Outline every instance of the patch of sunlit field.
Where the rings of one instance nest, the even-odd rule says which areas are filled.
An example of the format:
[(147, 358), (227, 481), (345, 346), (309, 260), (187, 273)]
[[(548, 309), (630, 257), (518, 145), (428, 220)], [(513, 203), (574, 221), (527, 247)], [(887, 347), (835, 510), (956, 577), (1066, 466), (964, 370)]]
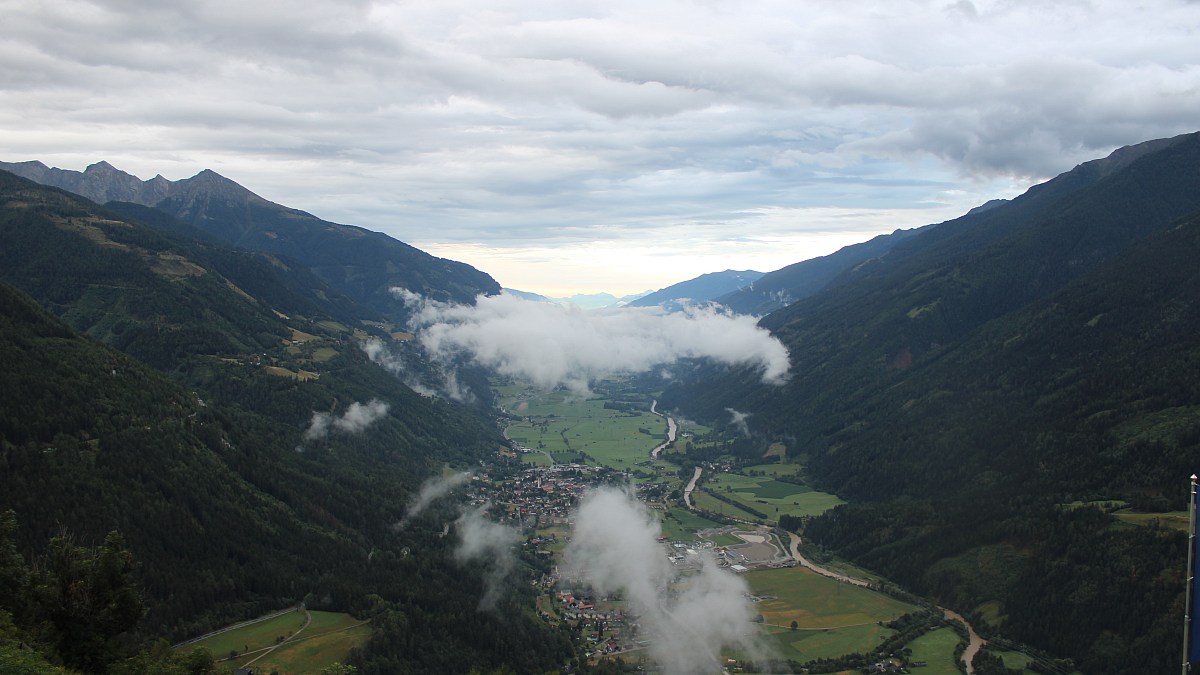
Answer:
[(834, 629), (889, 621), (917, 609), (914, 605), (908, 604), (874, 591), (824, 577), (806, 568), (797, 566), (790, 568), (755, 570), (742, 575), (755, 595), (772, 598), (755, 603), (755, 611), (762, 614), (767, 624), (789, 626), (794, 619), (801, 629)]
[(955, 661), (955, 649), (962, 639), (952, 628), (941, 628), (925, 634), (919, 637), (907, 645), (913, 651), (909, 657), (910, 661), (925, 661), (928, 665), (921, 668), (921, 674), (926, 675), (956, 675), (960, 674)]

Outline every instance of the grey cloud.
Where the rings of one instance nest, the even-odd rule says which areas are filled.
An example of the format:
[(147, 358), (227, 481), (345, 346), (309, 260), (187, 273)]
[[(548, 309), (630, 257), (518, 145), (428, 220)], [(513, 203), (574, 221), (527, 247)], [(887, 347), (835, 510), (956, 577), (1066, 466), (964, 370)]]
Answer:
[(915, 1), (903, 3), (751, 3), (730, 9), (718, 3), (632, 2), (509, 5), (352, 2), (24, 2), (0, 1), (5, 18), (0, 35), (0, 153), (7, 160), (38, 159), (73, 170), (104, 158), (137, 175), (181, 178), (212, 167), (271, 199), (335, 220), (381, 229), (406, 241), (481, 242), (515, 248), (532, 239), (556, 245), (614, 237), (635, 240), (671, 227), (706, 226), (705, 241), (773, 235), (755, 209), (906, 207), (935, 200), (950, 179), (985, 202), (1018, 178), (1051, 175), (1119, 145), (1194, 130), (1200, 111), (1200, 71), (1194, 44), (1200, 5), (1180, 1), (1057, 3)]

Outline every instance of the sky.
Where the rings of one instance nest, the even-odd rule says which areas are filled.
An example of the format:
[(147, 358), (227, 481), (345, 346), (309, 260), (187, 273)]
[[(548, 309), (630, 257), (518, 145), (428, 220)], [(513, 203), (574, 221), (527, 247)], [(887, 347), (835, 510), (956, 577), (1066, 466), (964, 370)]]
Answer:
[(1200, 2), (1193, 0), (740, 1), (685, 0), (435, 1), (0, 0), (0, 158), (79, 170), (101, 159), (144, 179), (159, 174), (176, 181), (209, 167), (270, 200), (331, 220), (381, 231), (440, 256), (469, 262), (511, 288), (557, 296), (604, 291), (619, 295), (655, 289), (709, 272), (731, 269), (770, 271), (895, 229), (948, 220), (994, 197), (1013, 197), (1032, 185), (1123, 145), (1200, 130)]

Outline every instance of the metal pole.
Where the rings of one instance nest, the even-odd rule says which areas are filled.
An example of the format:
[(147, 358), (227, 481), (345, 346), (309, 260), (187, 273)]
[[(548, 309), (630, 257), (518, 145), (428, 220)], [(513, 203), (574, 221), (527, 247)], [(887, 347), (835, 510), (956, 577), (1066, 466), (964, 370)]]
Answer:
[(1189, 507), (1189, 527), (1188, 552), (1186, 574), (1185, 619), (1183, 646), (1183, 652), (1182, 675), (1188, 675), (1191, 671), (1191, 665), (1189, 659), (1193, 587), (1194, 581), (1194, 558), (1196, 531), (1196, 497), (1198, 476), (1192, 473), (1191, 480)]

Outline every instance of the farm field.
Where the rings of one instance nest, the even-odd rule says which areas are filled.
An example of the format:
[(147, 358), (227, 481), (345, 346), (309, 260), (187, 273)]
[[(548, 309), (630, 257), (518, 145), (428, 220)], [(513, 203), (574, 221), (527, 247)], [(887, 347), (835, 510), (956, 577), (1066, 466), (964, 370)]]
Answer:
[[(702, 517), (685, 509), (673, 508), (662, 514), (661, 518), (663, 535), (672, 541), (691, 541), (697, 539), (696, 531), (698, 530), (722, 527), (722, 524)], [(742, 543), (738, 540), (732, 543)]]
[(958, 675), (960, 672), (955, 662), (954, 653), (956, 647), (962, 640), (956, 632), (950, 628), (942, 628), (924, 634), (907, 645), (912, 651), (910, 661), (925, 661), (928, 665), (921, 668), (922, 675)]
[(181, 646), (180, 651), (189, 652), (198, 647), (206, 648), (219, 660), (227, 659), (235, 651), (239, 656), (224, 662), (234, 666), (241, 666), (253, 660), (253, 665), (263, 672), (277, 671), (281, 674), (316, 672), (336, 661), (344, 660), (352, 649), (365, 643), (370, 635), (370, 626), (345, 613), (310, 611), (311, 623), (292, 641), (286, 642), (270, 653), (259, 658), (263, 651), (276, 645), (279, 638), (290, 637), (305, 624), (306, 617), (302, 609), (230, 630), (200, 641)]
[(916, 607), (879, 593), (824, 577), (803, 567), (751, 571), (744, 575), (753, 593), (761, 597), (772, 597), (756, 603), (756, 611), (764, 616), (764, 623), (787, 627), (794, 619), (801, 629), (834, 630), (892, 620), (904, 614), (914, 611)]
[[(754, 594), (766, 598), (755, 604), (755, 611), (764, 617), (763, 633), (781, 658), (804, 662), (819, 658), (831, 658), (847, 654), (871, 651), (895, 631), (879, 625), (915, 610), (914, 606), (866, 589), (828, 579), (801, 567), (753, 571), (743, 575)], [(796, 631), (789, 628), (792, 621), (798, 622)]]
[(512, 414), (528, 417), (530, 421), (512, 422), (505, 430), (509, 438), (528, 448), (543, 452), (523, 454), (527, 463), (543, 465), (550, 462), (544, 453), (549, 453), (558, 464), (579, 461), (579, 453), (587, 454), (590, 463), (618, 469), (630, 469), (648, 460), (651, 449), (665, 440), (666, 424), (665, 419), (646, 411), (629, 411), (604, 408), (608, 400), (595, 395), (586, 399), (567, 391), (541, 392), (528, 385), (504, 383), (493, 381), (499, 405)]
[(837, 629), (811, 630), (799, 630), (793, 631), (787, 627), (772, 626), (766, 627), (765, 632), (770, 643), (780, 658), (804, 662), (820, 658), (834, 658), (853, 653), (869, 652), (874, 649), (887, 638), (894, 634), (893, 630), (878, 625), (870, 624)]
[(217, 659), (228, 657), (231, 652), (242, 653), (274, 645), (278, 636), (288, 636), (304, 625), (306, 618), (302, 609), (283, 613), (277, 616), (218, 634), (200, 641), (189, 643), (180, 649), (188, 653), (197, 647), (207, 648)]
[(281, 675), (294, 675), (316, 672), (335, 662), (344, 662), (353, 648), (362, 646), (371, 635), (371, 627), (346, 614), (327, 612), (312, 612), (312, 624), (292, 642), (285, 644), (253, 664), (261, 673), (277, 672)]
[[(782, 515), (802, 516), (818, 514), (845, 502), (836, 496), (814, 490), (807, 486), (778, 480), (770, 476), (751, 476), (738, 473), (723, 473), (710, 477), (704, 482), (704, 486), (720, 494), (768, 515), (768, 519), (775, 520)], [(698, 491), (693, 496), (701, 507), (715, 512), (740, 518), (748, 518), (751, 514)], [(797, 468), (793, 468), (789, 473), (794, 473)], [(758, 470), (763, 467), (751, 467)]]

